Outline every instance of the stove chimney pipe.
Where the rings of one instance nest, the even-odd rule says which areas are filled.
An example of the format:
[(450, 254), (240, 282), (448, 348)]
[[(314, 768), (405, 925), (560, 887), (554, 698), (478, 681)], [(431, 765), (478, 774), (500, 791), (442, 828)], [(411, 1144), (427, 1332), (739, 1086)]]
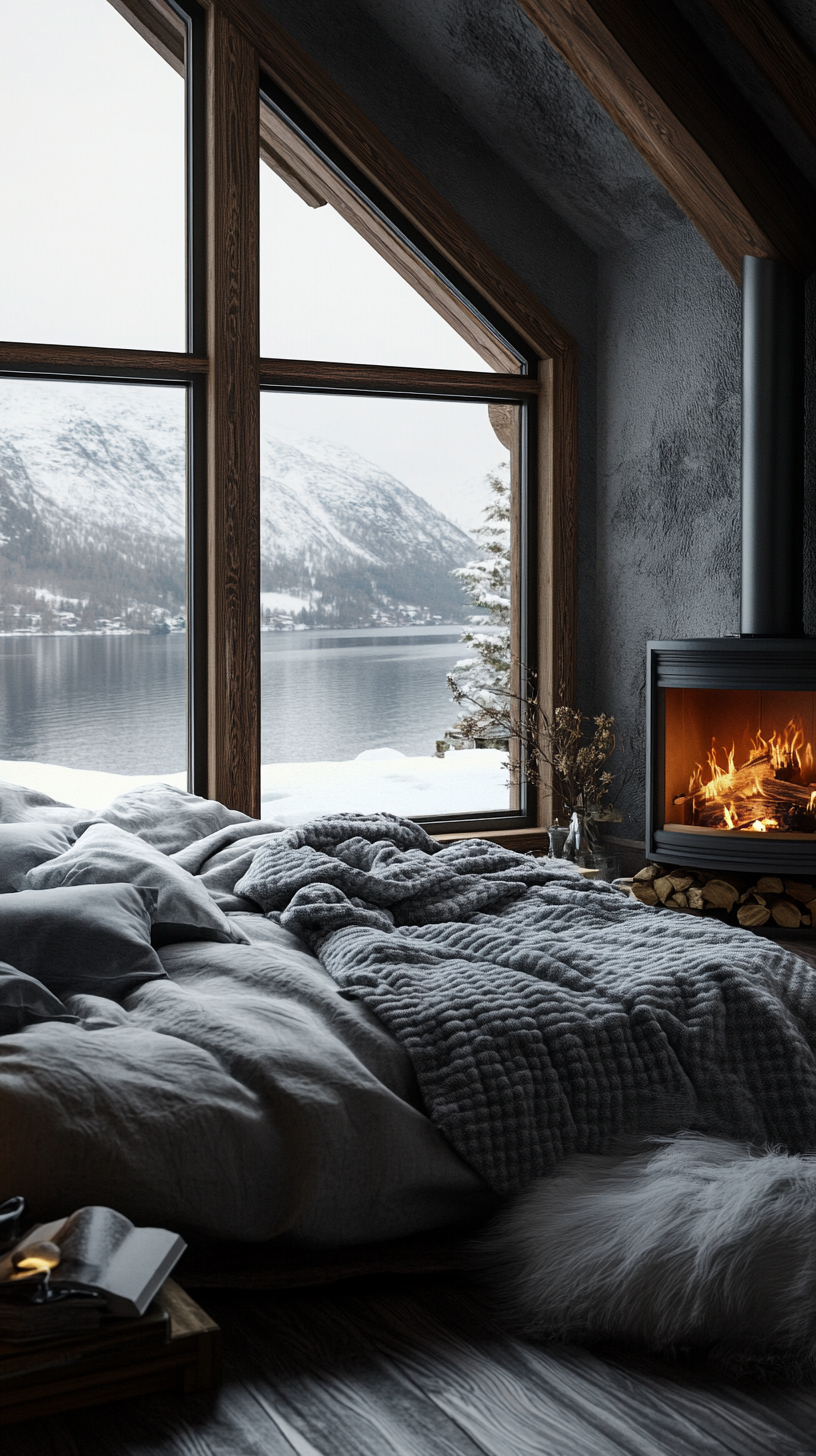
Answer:
[(742, 376), (742, 556), (741, 637), (796, 637), (802, 635), (803, 548), (804, 320), (804, 290), (795, 272), (785, 263), (748, 256), (742, 259), (742, 317), (743, 339)]

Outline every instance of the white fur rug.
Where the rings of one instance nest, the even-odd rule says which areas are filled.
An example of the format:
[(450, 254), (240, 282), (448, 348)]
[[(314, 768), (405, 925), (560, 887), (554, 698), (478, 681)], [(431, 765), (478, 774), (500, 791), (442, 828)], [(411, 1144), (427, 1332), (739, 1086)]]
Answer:
[(491, 1222), (474, 1247), (475, 1259), (500, 1315), (516, 1330), (534, 1337), (573, 1341), (611, 1339), (635, 1343), (653, 1350), (704, 1349), (713, 1361), (733, 1374), (780, 1375), (790, 1378), (816, 1375), (816, 1155), (796, 1156), (773, 1151), (759, 1152), (731, 1141), (689, 1135), (655, 1142), (613, 1157), (573, 1156), (553, 1176), (535, 1181)]

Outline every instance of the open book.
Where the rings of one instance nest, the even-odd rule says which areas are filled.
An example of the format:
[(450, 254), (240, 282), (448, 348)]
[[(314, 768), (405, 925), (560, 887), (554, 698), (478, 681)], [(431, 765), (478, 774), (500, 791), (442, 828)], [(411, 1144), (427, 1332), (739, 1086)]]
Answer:
[(95, 1206), (81, 1209), (66, 1218), (35, 1226), (9, 1251), (0, 1258), (0, 1338), (41, 1336), (49, 1329), (90, 1328), (104, 1313), (121, 1317), (142, 1315), (186, 1248), (183, 1238), (164, 1229), (135, 1227), (126, 1217), (109, 1208)]

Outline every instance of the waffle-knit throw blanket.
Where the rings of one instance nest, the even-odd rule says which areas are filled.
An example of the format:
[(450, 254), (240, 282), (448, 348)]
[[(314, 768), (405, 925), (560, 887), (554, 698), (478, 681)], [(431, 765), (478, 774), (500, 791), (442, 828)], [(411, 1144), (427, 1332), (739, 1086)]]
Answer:
[(534, 860), (483, 841), (463, 841), (441, 849), (416, 824), (390, 816), (337, 815), (282, 833), (261, 850), (237, 888), (312, 946), (340, 987), (369, 1006), (405, 1047), (411, 1057), (429, 1114), (461, 1154), (499, 1194), (518, 1190), (574, 1152), (602, 1153), (622, 1137), (691, 1129), (799, 1150), (816, 1150), (816, 972), (772, 942), (707, 920), (642, 906), (606, 885), (588, 882), (558, 861)]

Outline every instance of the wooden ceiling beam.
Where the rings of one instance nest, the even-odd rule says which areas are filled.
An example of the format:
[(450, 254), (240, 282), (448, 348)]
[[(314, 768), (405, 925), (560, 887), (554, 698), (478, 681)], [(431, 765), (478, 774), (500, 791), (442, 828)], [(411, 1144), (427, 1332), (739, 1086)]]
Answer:
[(816, 145), (816, 61), (766, 0), (708, 0), (709, 4), (765, 77), (810, 140)]
[(743, 254), (788, 261), (802, 276), (816, 268), (816, 193), (670, 0), (557, 0), (518, 0), (519, 4), (627, 136), (736, 281), (740, 281)]

